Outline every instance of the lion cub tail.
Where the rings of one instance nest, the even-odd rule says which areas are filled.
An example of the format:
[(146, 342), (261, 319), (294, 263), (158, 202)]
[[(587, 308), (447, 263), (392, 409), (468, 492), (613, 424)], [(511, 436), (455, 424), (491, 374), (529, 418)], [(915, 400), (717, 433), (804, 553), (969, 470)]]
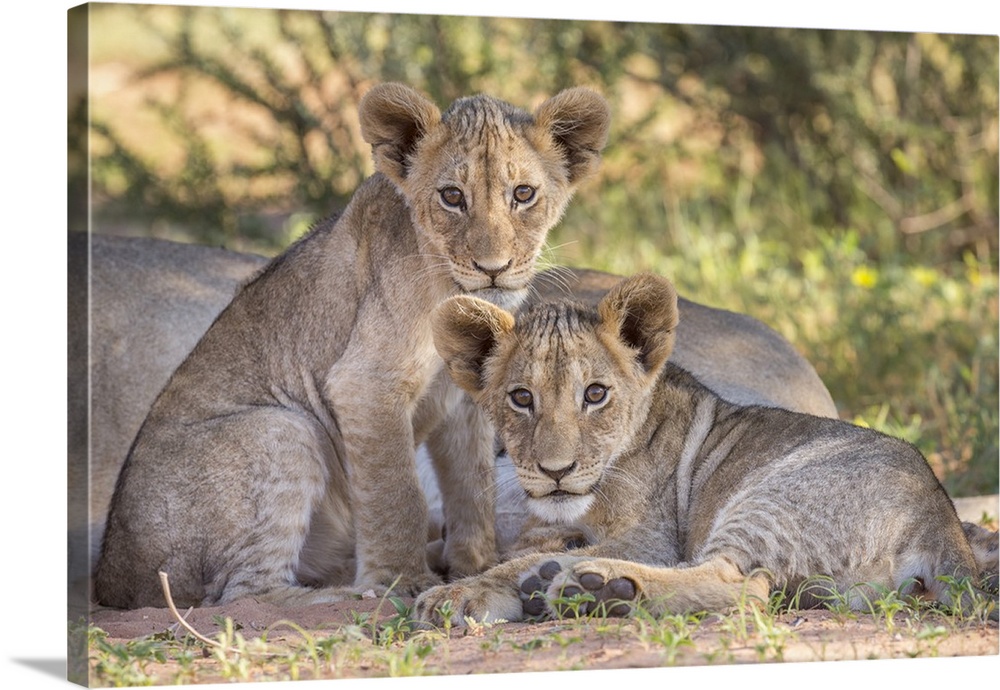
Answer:
[(1000, 541), (1000, 533), (970, 522), (962, 522), (962, 528), (972, 550), (983, 589), (995, 594), (998, 592), (998, 567), (1000, 567), (1000, 555), (998, 555), (998, 541)]
[[(961, 522), (961, 528), (967, 544), (961, 544), (964, 558), (950, 547), (938, 558), (937, 566), (933, 568), (934, 577), (924, 579), (923, 583), (929, 594), (940, 602), (969, 614), (978, 616), (984, 613), (991, 620), (1000, 620), (1000, 602), (998, 598), (998, 533), (969, 522)], [(951, 575), (958, 580), (947, 578), (942, 575)]]

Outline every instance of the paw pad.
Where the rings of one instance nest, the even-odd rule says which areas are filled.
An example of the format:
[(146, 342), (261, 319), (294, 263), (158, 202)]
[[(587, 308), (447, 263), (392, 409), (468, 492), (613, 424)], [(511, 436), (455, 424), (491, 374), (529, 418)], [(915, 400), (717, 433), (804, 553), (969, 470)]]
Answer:
[(555, 560), (544, 563), (540, 568), (538, 574), (539, 577), (550, 582), (561, 570), (561, 565)]
[[(575, 582), (569, 580), (559, 591), (559, 600), (551, 602), (553, 610), (561, 617), (583, 616), (592, 614), (608, 617), (621, 617), (629, 615), (632, 607), (629, 602), (635, 600), (637, 593), (635, 583), (627, 578), (614, 578), (607, 580), (598, 573), (583, 573), (577, 577)], [(547, 594), (553, 581), (563, 569), (557, 561), (548, 561), (538, 569), (538, 573), (527, 577), (521, 582), (520, 591), (524, 616), (535, 618), (543, 616), (547, 610)], [(580, 600), (582, 594), (591, 595), (585, 601)]]

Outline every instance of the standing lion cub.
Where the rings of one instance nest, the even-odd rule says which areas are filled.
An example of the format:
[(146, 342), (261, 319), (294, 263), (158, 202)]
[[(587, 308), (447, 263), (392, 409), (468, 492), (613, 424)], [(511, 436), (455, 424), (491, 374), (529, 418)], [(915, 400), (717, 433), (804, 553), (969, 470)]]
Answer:
[[(95, 594), (99, 604), (131, 608), (164, 604), (157, 571), (167, 572), (174, 598), (180, 606), (219, 603), (250, 595), (280, 603), (310, 603), (342, 598), (348, 586), (415, 593), (439, 582), (426, 562), (427, 511), (414, 466), (414, 447), (425, 440), (434, 447), (449, 537), (446, 556), (453, 573), (476, 573), (496, 561), (492, 511), (493, 430), (443, 375), (432, 341), (429, 316), (433, 308), (452, 294), (474, 294), (511, 310), (524, 299), (548, 230), (559, 220), (577, 184), (597, 169), (610, 124), (605, 99), (583, 87), (564, 91), (543, 103), (533, 115), (486, 95), (460, 99), (444, 112), (410, 87), (385, 83), (370, 90), (358, 107), (363, 136), (372, 146), (377, 172), (360, 186), (340, 218), (324, 221), (247, 284), (211, 326), (156, 399), (131, 448), (116, 485), (95, 578)], [(463, 416), (461, 424), (440, 425), (452, 413)]]
[[(846, 593), (855, 607), (876, 587), (918, 589), (943, 602), (969, 608), (971, 598), (941, 579), (992, 575), (995, 589), (997, 535), (967, 524), (977, 537), (975, 553), (948, 497), (919, 451), (903, 441), (840, 421), (768, 407), (735, 405), (722, 400), (685, 371), (668, 362), (678, 321), (677, 298), (670, 281), (647, 274), (620, 282), (594, 307), (565, 302), (537, 305), (518, 317), (474, 297), (453, 297), (434, 316), (435, 342), (454, 381), (476, 398), (494, 422), (513, 462), (530, 510), (541, 524), (578, 528), (589, 544), (573, 552), (528, 553), (477, 576), (426, 591), (415, 603), (420, 617), (438, 623), (449, 600), (456, 625), (467, 617), (518, 620), (527, 615), (558, 614), (555, 597), (587, 592), (616, 613), (624, 613), (636, 598), (654, 613), (728, 609), (746, 595), (766, 599), (770, 588), (795, 589), (815, 575), (830, 578), (824, 587)], [(816, 601), (803, 594), (802, 606)]]

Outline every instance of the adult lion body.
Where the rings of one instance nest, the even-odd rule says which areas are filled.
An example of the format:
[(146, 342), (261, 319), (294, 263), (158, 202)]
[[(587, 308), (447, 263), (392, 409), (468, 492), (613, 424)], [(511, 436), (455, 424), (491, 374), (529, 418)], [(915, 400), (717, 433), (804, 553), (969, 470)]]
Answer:
[(321, 223), (242, 288), (171, 377), (146, 416), (118, 477), (95, 575), (95, 595), (100, 604), (130, 608), (164, 603), (157, 571), (167, 572), (177, 604), (222, 603), (248, 594), (278, 602), (325, 602), (359, 589), (418, 591), (438, 581), (426, 562), (427, 511), (414, 466), (415, 445), (425, 441), (435, 446), (449, 532), (448, 565), (456, 572), (476, 572), (496, 560), (491, 508), (493, 447), (493, 429), (473, 411), (464, 426), (440, 424), (462, 399), (443, 375), (431, 341), (428, 315), (448, 295), (473, 292), (512, 309), (524, 298), (548, 229), (559, 219), (577, 184), (596, 169), (609, 127), (605, 100), (587, 89), (566, 90), (542, 104), (533, 116), (486, 95), (458, 100), (444, 113), (410, 88), (391, 84), (373, 88), (359, 106), (363, 135), (373, 148), (377, 173), (362, 184), (341, 216)]
[[(856, 608), (876, 588), (923, 588), (932, 598), (969, 608), (970, 600), (939, 578), (996, 577), (996, 533), (970, 544), (950, 500), (920, 453), (908, 443), (848, 423), (769, 407), (735, 405), (719, 398), (684, 370), (668, 362), (679, 318), (672, 284), (656, 276), (639, 276), (620, 282), (595, 308), (566, 302), (540, 305), (516, 319), (498, 308), (468, 297), (449, 300), (435, 313), (435, 342), (453, 378), (489, 412), (513, 461), (530, 509), (540, 524), (579, 531), (589, 545), (568, 554), (559, 549), (517, 557), (478, 576), (430, 590), (417, 599), (417, 611), (425, 620), (440, 621), (443, 602), (451, 601), (454, 622), (487, 617), (517, 620), (528, 614), (557, 613), (556, 596), (585, 591), (612, 607), (639, 597), (653, 613), (728, 609), (746, 595), (765, 600), (771, 588), (795, 589), (815, 575), (829, 578), (829, 589), (845, 593)], [(985, 531), (966, 525), (979, 538)]]

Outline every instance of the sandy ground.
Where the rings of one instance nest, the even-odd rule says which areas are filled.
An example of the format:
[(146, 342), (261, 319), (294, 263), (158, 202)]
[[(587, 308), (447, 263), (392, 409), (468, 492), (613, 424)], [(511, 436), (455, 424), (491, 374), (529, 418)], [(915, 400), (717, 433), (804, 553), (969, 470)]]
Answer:
[[(418, 673), (431, 675), (584, 669), (611, 669), (779, 662), (1000, 656), (998, 624), (961, 621), (928, 612), (897, 614), (890, 625), (883, 617), (815, 610), (779, 614), (772, 629), (738, 635), (734, 617), (707, 619), (695, 629), (689, 644), (672, 645), (668, 637), (654, 635), (639, 622), (627, 619), (509, 623), (451, 631), (447, 637), (438, 634), (406, 670), (392, 667), (388, 657), (404, 658), (404, 640), (382, 649), (368, 640), (374, 623), (390, 623), (396, 611), (388, 601), (363, 599), (298, 608), (282, 608), (249, 598), (220, 607), (197, 608), (182, 612), (189, 626), (213, 640), (222, 631), (221, 622), (228, 617), (245, 640), (264, 636), (273, 650), (301, 646), (301, 628), (316, 640), (344, 634), (346, 630), (361, 631), (360, 641), (344, 645), (361, 653), (332, 654), (332, 660), (300, 670), (300, 678), (359, 678)], [(147, 608), (130, 611), (97, 608), (91, 612), (90, 623), (107, 633), (109, 642), (118, 643), (150, 636), (183, 638), (186, 634), (169, 609)], [(959, 513), (965, 520), (997, 515), (997, 496), (959, 500)], [(207, 652), (198, 662), (197, 673), (185, 682), (211, 683), (227, 681)], [(245, 680), (287, 679), (281, 666), (257, 660)], [(175, 682), (180, 667), (174, 660), (146, 668), (163, 684)]]
[[(641, 624), (628, 620), (509, 623), (475, 629), (452, 630), (449, 638), (435, 638), (432, 651), (419, 662), (420, 673), (432, 674), (507, 673), (514, 671), (645, 668), (672, 665), (698, 665), (975, 656), (1000, 654), (997, 623), (957, 623), (951, 619), (925, 613), (915, 619), (904, 613), (896, 616), (892, 631), (885, 622), (866, 615), (843, 616), (825, 610), (779, 614), (771, 636), (752, 632), (740, 640), (723, 619), (708, 619), (696, 628), (690, 644), (672, 648), (667, 642), (643, 636)], [(274, 648), (301, 639), (298, 632), (281, 621), (293, 621), (318, 639), (338, 633), (364, 613), (388, 621), (395, 612), (389, 604), (370, 599), (284, 610), (248, 599), (220, 608), (192, 609), (186, 620), (198, 631), (213, 638), (221, 631), (218, 616), (230, 617), (246, 639), (263, 635)], [(129, 611), (97, 610), (91, 621), (109, 634), (109, 641), (122, 641), (177, 629), (176, 621), (167, 609), (144, 609)], [(364, 654), (300, 670), (301, 678), (360, 678), (392, 675), (393, 669), (377, 655)], [(221, 682), (226, 679), (208, 661), (196, 674), (197, 682)], [(247, 680), (283, 678), (273, 665), (261, 662)], [(151, 669), (169, 683), (178, 671), (178, 665), (169, 663)]]

